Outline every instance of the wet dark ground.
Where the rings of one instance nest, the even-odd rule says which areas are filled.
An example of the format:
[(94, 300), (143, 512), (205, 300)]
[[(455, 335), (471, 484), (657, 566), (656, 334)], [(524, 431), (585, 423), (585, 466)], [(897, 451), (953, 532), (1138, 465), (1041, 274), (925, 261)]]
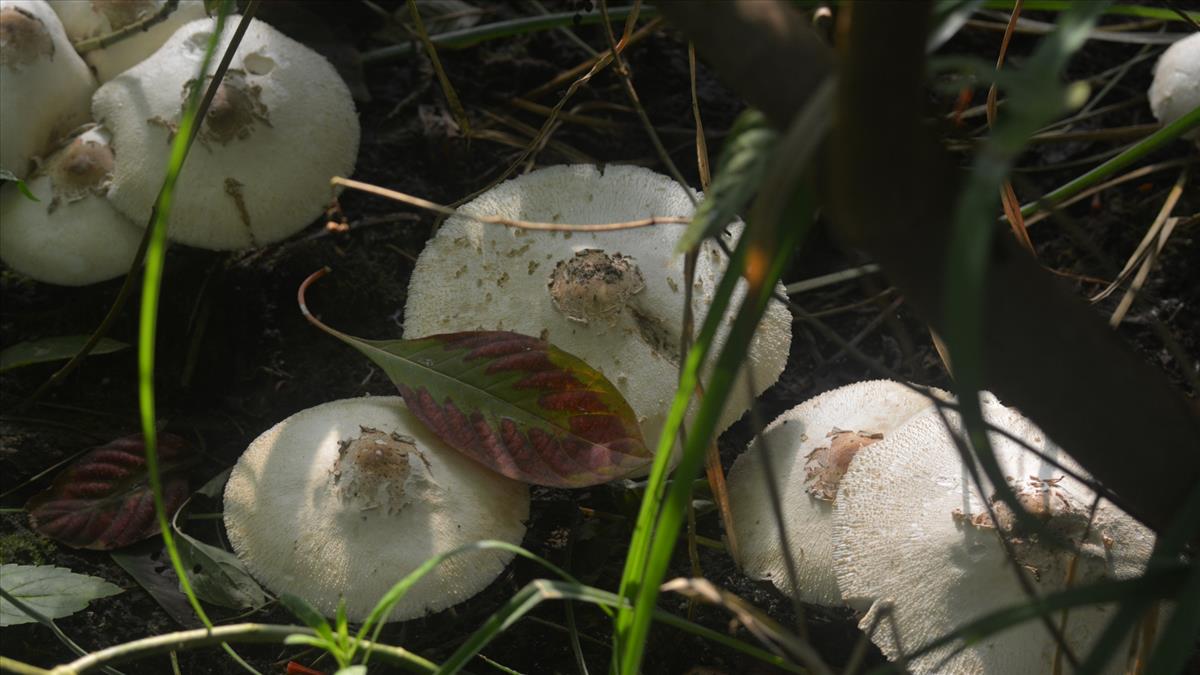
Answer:
[[(168, 257), (159, 325), (158, 411), (165, 428), (192, 439), (203, 458), (192, 474), (194, 488), (232, 464), (254, 437), (293, 412), (338, 398), (395, 392), (385, 375), (351, 349), (306, 324), (295, 306), (296, 288), (308, 274), (327, 264), (334, 271), (309, 293), (309, 304), (327, 323), (351, 334), (373, 337), (398, 336), (411, 264), (435, 224), (431, 216), (373, 197), (347, 192), (340, 200), (350, 231), (332, 232), (317, 223), (297, 236), (261, 250), (227, 255), (175, 247)], [(409, 58), (345, 71), (371, 98), (359, 103), (363, 134), (356, 178), (446, 204), (489, 183), (519, 152), (518, 148), (455, 135), (439, 86), (424, 58)], [(77, 451), (138, 430), (134, 354), (129, 351), (89, 359), (62, 386), (20, 415), (7, 413), (53, 371), (53, 366), (28, 367), (0, 376), (0, 469), (5, 491), (22, 486), (2, 504), (13, 508), (47, 482), (33, 476)], [(0, 515), (2, 562), (54, 564), (107, 579), (127, 590), (57, 623), (86, 650), (180, 629), (180, 619), (198, 625), (183, 608), (169, 614), (105, 553), (69, 550), (30, 533), (24, 514)], [(1137, 244), (1178, 174), (1164, 170), (1069, 208), (1076, 230), (1046, 220), (1030, 230), (1043, 264), (1060, 271), (1110, 278)], [(574, 492), (536, 488), (525, 547), (571, 570), (586, 583), (614, 590), (621, 574), (629, 521), (584, 518), (579, 507), (631, 518), (637, 498), (621, 487), (603, 486)], [(804, 294), (795, 300), (872, 356), (915, 382), (946, 386), (946, 376), (922, 324), (876, 276)], [(441, 57), (474, 124), (488, 124), (487, 110), (538, 127), (542, 117), (514, 109), (507, 101), (587, 58), (585, 51), (553, 31), (501, 40)], [(1200, 354), (1195, 225), (1177, 231), (1120, 332), (1179, 387), (1188, 388), (1182, 369), (1153, 328), (1155, 318), (1192, 360)], [(626, 52), (642, 102), (688, 181), (697, 186), (686, 47), (676, 33), (663, 29)], [(119, 280), (79, 290), (56, 288), (21, 279), (6, 271), (1, 278), (0, 344), (92, 331), (115, 297)], [(622, 123), (615, 129), (563, 124), (553, 138), (599, 161), (660, 166), (614, 74), (606, 70), (568, 104)], [(382, 638), (439, 662), (525, 583), (544, 574), (530, 562), (518, 561), (487, 590), (463, 605), (422, 620), (389, 626)], [(787, 371), (762, 399), (759, 412), (767, 420), (813, 394), (872, 375), (869, 368), (844, 356), (829, 342), (797, 323)], [(564, 606), (550, 601), (482, 651), (488, 658), (524, 673), (578, 672), (564, 631)], [(645, 673), (774, 672), (729, 650), (670, 628), (655, 628), (648, 648)], [(293, 22), (300, 37), (311, 34), (326, 51), (379, 46), (368, 34), (379, 22), (364, 10), (317, 3), (307, 9), (320, 16), (320, 31), (304, 18)], [(787, 627), (795, 623), (789, 601), (768, 584), (746, 580), (723, 553), (701, 548), (704, 576), (762, 608)], [(808, 608), (808, 638), (832, 665), (843, 664), (859, 637), (848, 612)], [(701, 65), (698, 94), (713, 158), (742, 103)], [(45, 628), (34, 624), (3, 629), (5, 656), (48, 667), (73, 657)], [(795, 281), (861, 263), (819, 232), (800, 249), (784, 281)], [(592, 607), (575, 608), (585, 655), (593, 673), (606, 670), (610, 622)], [(272, 645), (237, 648), (263, 672), (279, 672), (290, 659), (330, 672), (336, 667), (310, 650)], [(1094, 74), (1130, 59), (1139, 46), (1091, 43), (1071, 65), (1073, 78)], [(1035, 146), (1021, 164), (1042, 168), (1117, 147), (1111, 143), (1076, 142)], [(244, 672), (217, 649), (179, 653), (183, 673)], [(1079, 168), (1018, 173), (1016, 188), (1026, 200), (1075, 176)], [(968, 29), (949, 49), (993, 59), (1000, 34)], [(1083, 129), (1153, 122), (1143, 104), (1081, 123)], [(1142, 95), (1153, 59), (1136, 66), (1108, 96), (1115, 102)], [(721, 437), (720, 449), (727, 467), (751, 438), (745, 419)], [(246, 617), (213, 609), (218, 621), (295, 622), (277, 607)], [(136, 332), (136, 302), (124, 311), (111, 336), (133, 344)], [(727, 613), (700, 606), (696, 620), (720, 631), (730, 627)], [(169, 660), (157, 658), (122, 667), (128, 673), (171, 673)], [(576, 32), (594, 48), (607, 45), (601, 32), (585, 26)], [(700, 517), (700, 534), (720, 538), (716, 516)], [(569, 161), (551, 147), (537, 156), (538, 165)], [(488, 20), (514, 15), (511, 8), (485, 4)], [(1034, 42), (1018, 37), (1010, 58), (1016, 63)], [(666, 595), (661, 604), (671, 611), (686, 612), (685, 600)], [(1181, 143), (1150, 158), (1156, 162), (1188, 152)], [(931, 92), (931, 105), (948, 112), (952, 98)], [(948, 134), (965, 135), (983, 123), (978, 116)], [(1193, 213), (1200, 205), (1186, 195), (1175, 213)], [(672, 575), (689, 573), (682, 545)], [(1085, 295), (1097, 286), (1065, 277)], [(1107, 316), (1119, 293), (1096, 308)], [(478, 659), (471, 671), (496, 672)], [(538, 100), (552, 106), (557, 92)]]

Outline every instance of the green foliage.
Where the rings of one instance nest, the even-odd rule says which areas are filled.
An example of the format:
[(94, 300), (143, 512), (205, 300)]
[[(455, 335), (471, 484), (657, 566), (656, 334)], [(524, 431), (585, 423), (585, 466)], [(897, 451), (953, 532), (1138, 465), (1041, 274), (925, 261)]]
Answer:
[(35, 202), (41, 202), (32, 192), (24, 181), (16, 176), (12, 171), (5, 169), (0, 169), (0, 182), (14, 182), (17, 188), (25, 198)]
[[(62, 618), (84, 609), (91, 601), (121, 593), (122, 589), (102, 579), (77, 573), (57, 566), (4, 564), (0, 566), (0, 588), (48, 619)], [(0, 599), (0, 627), (35, 622), (39, 620), (5, 599)]]
[(676, 248), (679, 252), (691, 250), (706, 238), (718, 236), (723, 229), (737, 218), (737, 214), (743, 210), (762, 183), (773, 157), (773, 150), (779, 139), (779, 133), (770, 127), (764, 115), (758, 110), (748, 109), (737, 118), (722, 149), (716, 175), (704, 200), (700, 202), (685, 233)]
[[(0, 352), (0, 372), (6, 371), (34, 364), (66, 360), (74, 356), (88, 340), (90, 336), (84, 335), (70, 335), (53, 337), (19, 343), (6, 348)], [(108, 338), (101, 338), (90, 354), (103, 354), (116, 352), (128, 348), (128, 344)]]

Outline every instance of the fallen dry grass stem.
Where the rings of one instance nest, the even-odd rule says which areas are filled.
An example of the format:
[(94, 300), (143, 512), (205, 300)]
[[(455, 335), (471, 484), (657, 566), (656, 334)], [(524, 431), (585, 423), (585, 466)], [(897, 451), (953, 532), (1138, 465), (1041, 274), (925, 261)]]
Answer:
[(478, 222), (532, 230), (547, 231), (596, 232), (632, 229), (668, 223), (681, 224), (691, 223), (689, 217), (659, 216), (629, 221), (592, 224), (573, 224), (526, 221), (495, 216), (470, 214), (415, 196), (366, 183), (340, 177), (333, 177), (330, 184), (372, 194), (420, 208), (445, 216), (459, 216)]
[[(587, 72), (603, 61), (611, 60), (613, 51), (609, 50), (599, 54), (567, 70), (560, 73), (545, 83), (525, 93), (521, 98), (530, 99), (535, 99), (555, 89)], [(632, 34), (622, 48), (635, 44), (646, 38), (663, 23), (661, 18), (655, 18)]]
[[(1000, 194), (1003, 210), (1017, 241), (1036, 258), (1036, 252), (1028, 233), (1021, 210), (1021, 205), (1010, 180), (1006, 178), (1001, 185)], [(1005, 32), (1003, 36), (995, 68), (997, 72), (1002, 68), (1012, 36), (1020, 16), (1023, 0), (1016, 0)], [(993, 126), (996, 115), (997, 86), (993, 83), (989, 89), (986, 102), (987, 121), (989, 127)]]

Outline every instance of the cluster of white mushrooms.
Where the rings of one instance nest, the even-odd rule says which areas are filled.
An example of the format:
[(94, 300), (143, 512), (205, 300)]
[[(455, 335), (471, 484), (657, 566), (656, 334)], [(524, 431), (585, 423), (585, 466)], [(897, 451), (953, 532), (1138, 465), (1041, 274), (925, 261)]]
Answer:
[[(77, 54), (72, 44), (97, 40), (156, 15), (165, 0), (0, 0), (0, 167), (25, 181), (38, 202), (27, 198), (12, 184), (0, 189), (0, 256), (9, 267), (37, 280), (61, 285), (80, 286), (120, 276), (131, 264), (166, 172), (170, 144), (216, 21), (205, 17), (202, 0), (182, 0), (168, 17), (109, 46)], [(251, 23), (218, 90), (182, 174), (168, 231), (172, 241), (215, 250), (248, 248), (281, 240), (312, 222), (330, 199), (329, 178), (352, 172), (359, 142), (359, 125), (349, 90), (326, 59), (256, 19)], [(230, 17), (215, 53), (222, 54), (240, 17)]]
[[(671, 179), (640, 167), (575, 165), (546, 168), (502, 184), (463, 207), (440, 228), (421, 254), (411, 279), (405, 314), (405, 337), (474, 330), (507, 330), (541, 337), (602, 372), (629, 403), (651, 448), (658, 438), (676, 388), (684, 296), (683, 259), (674, 253), (686, 225), (669, 223), (622, 231), (537, 231), (480, 223), (471, 215), (576, 225), (692, 215), (692, 196)], [(349, 618), (361, 621), (390, 587), (429, 558), (484, 538), (520, 543), (530, 502), (527, 487), (465, 457), (424, 429), (399, 398), (363, 398), (332, 402), (298, 413), (258, 437), (235, 466), (225, 491), (225, 523), (236, 553), (271, 591), (298, 594), (329, 615), (344, 597)], [(452, 558), (407, 595), (388, 620), (410, 619), (457, 603), (480, 591), (501, 573), (512, 554), (482, 549)], [(751, 345), (747, 363), (759, 393), (777, 380), (786, 363), (791, 337), (789, 312), (779, 304), (769, 309)], [(726, 262), (723, 253), (710, 241), (700, 252), (691, 299), (697, 325), (704, 320)], [(719, 428), (725, 429), (750, 408), (744, 381), (735, 389)], [(716, 341), (724, 344), (734, 309), (729, 311)], [(737, 222), (725, 239), (733, 244), (742, 228)]]
[[(805, 602), (830, 606), (845, 604), (862, 613), (860, 625), (891, 660), (903, 659), (914, 673), (1050, 673), (1058, 645), (1043, 625), (1035, 620), (976, 642), (950, 658), (951, 644), (911, 659), (913, 651), (973, 619), (1025, 600), (1018, 574), (1041, 595), (1102, 580), (1131, 578), (1143, 572), (1153, 547), (1154, 534), (1095, 493), (1079, 479), (1087, 474), (1029, 421), (988, 394), (981, 398), (986, 421), (996, 429), (988, 437), (1010, 488), (1041, 529), (1029, 532), (983, 476), (981, 493), (967, 471), (951, 433), (962, 432), (956, 412), (935, 408), (934, 400), (949, 401), (946, 392), (916, 388), (892, 381), (869, 381), (835, 389), (807, 401), (776, 419), (730, 470), (729, 485), (733, 524), (741, 546), (739, 563), (751, 578), (766, 579)], [(1087, 653), (1112, 615), (1111, 606), (1092, 606), (1073, 611), (1061, 633), (1075, 653)], [(789, 573), (766, 485), (765, 461), (782, 496), (782, 518), (795, 569)], [(1000, 535), (1011, 541), (1016, 564), (1008, 557)], [(1123, 664), (1114, 664), (1112, 672), (1122, 672)]]

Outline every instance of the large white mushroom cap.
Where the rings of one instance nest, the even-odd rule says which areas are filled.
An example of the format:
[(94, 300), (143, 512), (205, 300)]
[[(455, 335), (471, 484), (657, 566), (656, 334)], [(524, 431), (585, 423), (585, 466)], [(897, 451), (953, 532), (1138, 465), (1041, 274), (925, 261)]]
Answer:
[[(257, 438), (235, 465), (225, 489), (224, 520), (232, 546), (254, 576), (274, 592), (296, 594), (330, 617), (344, 596), (349, 619), (362, 621), (391, 586), (431, 557), (479, 540), (496, 539), (518, 544), (524, 535), (529, 509), (528, 487), (491, 471), (444, 445), (408, 411), (399, 397), (373, 397), (329, 402), (290, 416)], [(449, 558), (415, 585), (399, 603), (388, 620), (407, 620), (457, 604), (482, 590), (503, 571), (513, 554), (498, 550), (478, 550)]]
[[(637, 415), (648, 447), (656, 445), (676, 388), (684, 296), (683, 256), (673, 254), (686, 225), (670, 224), (607, 232), (546, 232), (483, 224), (457, 215), (447, 220), (419, 257), (411, 279), (405, 313), (404, 333), (407, 338), (470, 330), (505, 330), (540, 337), (592, 365), (613, 382)], [(684, 189), (667, 177), (637, 166), (608, 165), (603, 172), (591, 165), (552, 166), (503, 183), (460, 208), (460, 212), (531, 221), (577, 224), (620, 222), (656, 216), (691, 216), (693, 205)], [(746, 367), (753, 371), (757, 395), (776, 381), (785, 366), (791, 338), (791, 314), (780, 303), (771, 303), (753, 340), (740, 382), (734, 384), (717, 430), (725, 430), (749, 408), (752, 399), (745, 384)], [(710, 241), (702, 246), (696, 267), (693, 302), (696, 329), (702, 324), (726, 262), (718, 247)], [(729, 310), (713, 350), (724, 344), (734, 309)], [(736, 308), (745, 292), (742, 281), (730, 306)], [(742, 229), (739, 222), (725, 241), (733, 242)]]
[[(253, 247), (281, 240), (312, 222), (331, 199), (330, 177), (349, 174), (355, 165), (360, 129), (349, 90), (326, 59), (256, 19), (251, 23), (224, 78), (182, 172), (167, 233), (172, 239), (189, 245), (218, 250)], [(112, 130), (117, 163), (109, 199), (133, 221), (145, 224), (165, 175), (169, 146), (188, 93), (188, 84), (195, 76), (216, 21), (207, 19), (187, 23), (152, 56), (103, 85), (93, 99), (93, 116)], [(222, 54), (238, 23), (238, 17), (231, 17), (216, 52)]]
[(87, 65), (73, 49), (58, 18), (44, 0), (0, 0), (0, 166), (22, 179), (30, 173), (32, 159), (49, 151), (52, 143), (89, 119), (89, 102), (96, 84)]
[[(1159, 58), (1148, 94), (1151, 109), (1157, 119), (1164, 124), (1175, 121), (1200, 105), (1200, 34), (1195, 32), (1171, 44)], [(1193, 130), (1185, 137), (1200, 140), (1200, 130)]]
[[(1027, 600), (998, 537), (998, 529), (1010, 535), (1022, 572), (1040, 596), (1065, 589), (1071, 560), (1079, 554), (1073, 586), (1135, 576), (1144, 569), (1154, 544), (1154, 534), (1112, 505), (1103, 501), (1089, 528), (1087, 516), (1096, 494), (1083, 484), (996, 431), (988, 435), (1007, 479), (1025, 508), (1045, 526), (1040, 534), (1024, 533), (990, 485), (985, 496), (975, 488), (936, 410), (928, 409), (858, 455), (843, 478), (834, 508), (834, 558), (837, 580), (846, 601), (853, 606), (871, 607), (859, 624), (864, 630), (881, 621), (871, 638), (893, 661), (975, 618)], [(952, 645), (905, 662), (914, 673), (1015, 674), (1051, 672), (1057, 645), (1041, 622), (1032, 620), (974, 643), (944, 664)], [(994, 426), (1010, 432), (1074, 471), (1079, 467), (1030, 422), (987, 395), (984, 401), (985, 418)], [(1063, 635), (1076, 654), (1087, 654), (1112, 615), (1113, 606), (1089, 606), (1072, 610)], [(983, 499), (993, 502), (999, 523), (990, 520)], [(949, 414), (956, 433), (961, 428), (957, 416)], [(1121, 664), (1114, 664), (1109, 672), (1121, 672)]]
[(15, 185), (6, 185), (0, 192), (0, 257), (12, 268), (39, 281), (68, 286), (87, 285), (126, 274), (138, 249), (143, 232), (113, 208), (104, 197), (111, 177), (113, 157), (107, 132), (101, 127), (93, 127), (72, 139), (50, 156), (27, 183), (29, 189), (40, 201), (34, 202), (18, 191)]
[[(150, 56), (179, 28), (190, 21), (206, 17), (203, 0), (180, 0), (175, 8), (163, 19), (144, 30), (139, 31), (103, 48), (92, 49), (84, 54), (84, 59), (93, 67), (100, 82), (105, 82)], [(167, 0), (50, 0), (50, 4), (61, 20), (68, 36), (73, 43), (108, 35), (157, 13)]]
[(739, 544), (739, 564), (750, 578), (769, 580), (788, 595), (796, 593), (802, 601), (823, 605), (840, 605), (841, 598), (833, 570), (832, 518), (833, 502), (842, 476), (860, 448), (888, 437), (893, 430), (931, 404), (930, 395), (947, 396), (936, 389), (927, 394), (892, 380), (862, 381), (829, 391), (807, 400), (778, 417), (763, 431), (762, 440), (771, 453), (769, 465), (781, 499), (781, 509), (788, 544), (793, 553), (799, 590), (792, 588), (766, 481), (763, 445), (756, 439), (735, 462), (727, 478), (733, 525)]

